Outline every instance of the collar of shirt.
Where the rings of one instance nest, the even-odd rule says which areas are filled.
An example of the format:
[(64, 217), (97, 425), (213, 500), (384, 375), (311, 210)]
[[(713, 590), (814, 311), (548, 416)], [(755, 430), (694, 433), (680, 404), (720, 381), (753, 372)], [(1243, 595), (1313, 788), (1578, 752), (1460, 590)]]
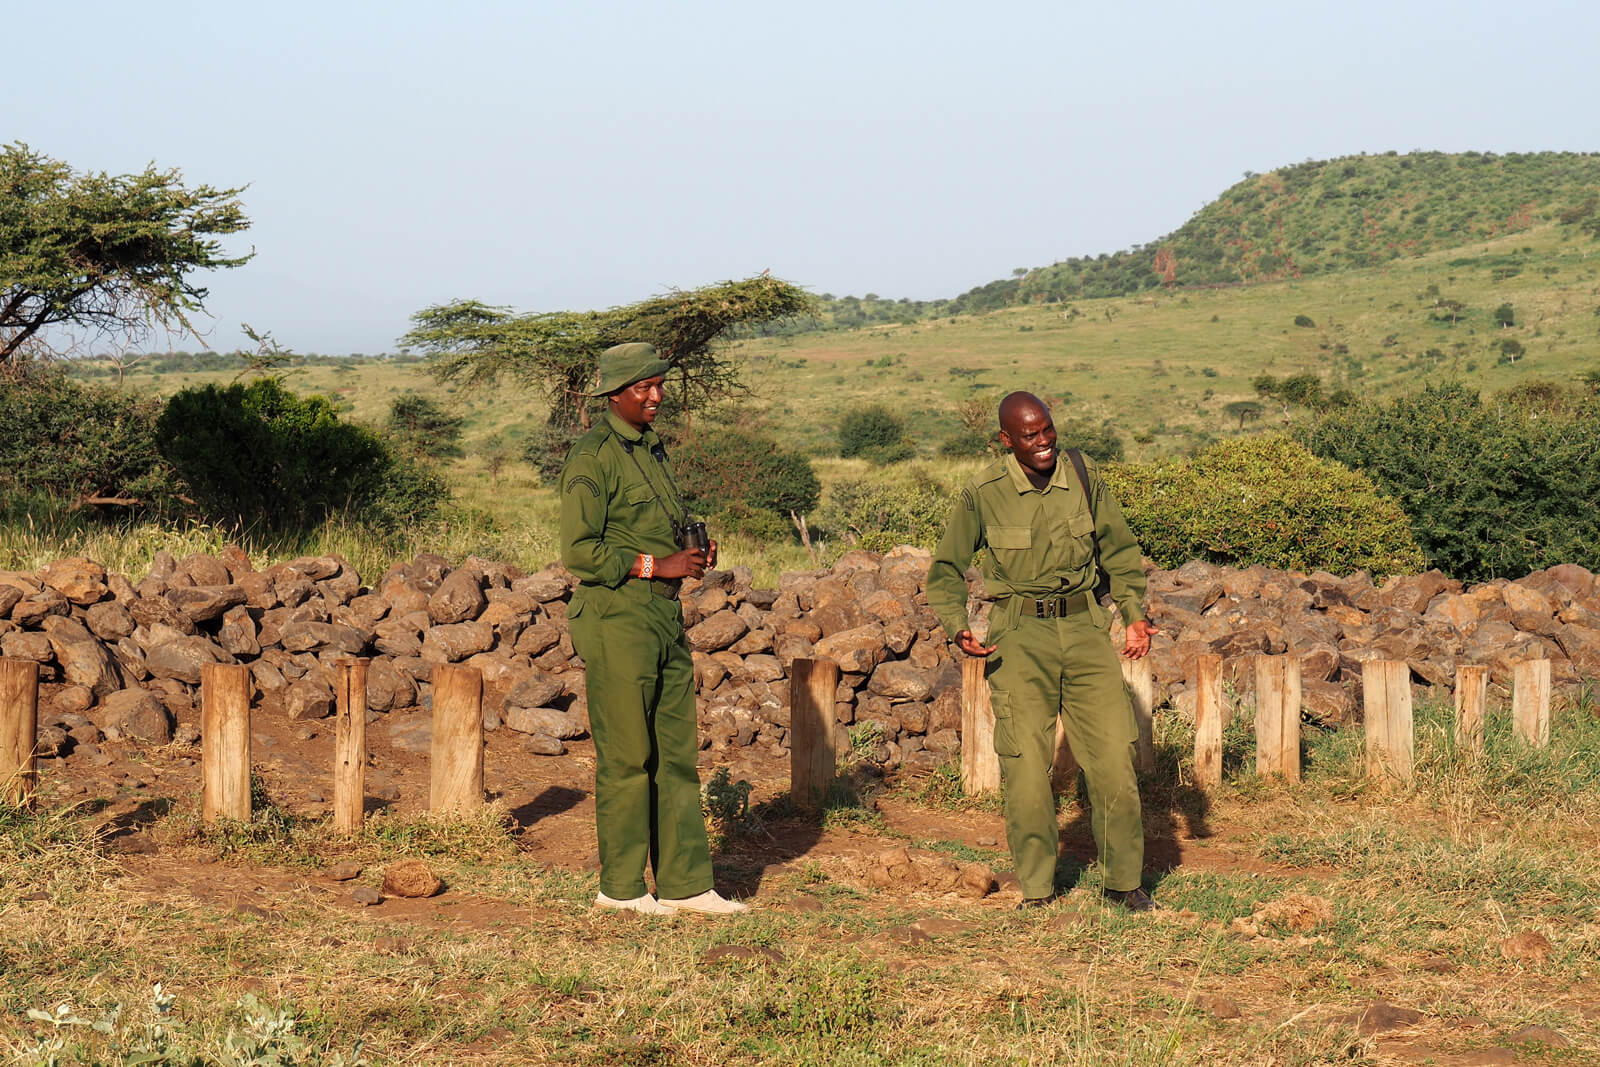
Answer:
[(648, 426), (642, 431), (632, 426), (617, 416), (612, 411), (607, 410), (604, 416), (613, 432), (620, 438), (630, 443), (637, 443), (643, 441), (647, 446), (651, 446), (658, 439), (653, 429)]
[(1056, 464), (1045, 490), (1037, 490), (1024, 471), (1014, 454), (1007, 453), (1004, 460), (1004, 466), (1013, 487), (1019, 494), (1035, 491), (1043, 492), (1051, 488), (1060, 488), (1070, 491), (1076, 479), (1070, 480), (1063, 468), (1069, 463), (1058, 452)]

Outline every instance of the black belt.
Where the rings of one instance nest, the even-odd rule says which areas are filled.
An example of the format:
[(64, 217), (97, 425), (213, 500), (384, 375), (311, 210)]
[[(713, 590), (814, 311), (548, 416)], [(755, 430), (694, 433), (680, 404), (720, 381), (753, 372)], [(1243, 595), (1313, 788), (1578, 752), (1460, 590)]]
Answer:
[(674, 600), (679, 599), (681, 579), (653, 579), (648, 580), (652, 591), (655, 595)]
[(1089, 594), (1084, 592), (1062, 595), (1043, 598), (1021, 598), (1023, 616), (1042, 618), (1059, 618), (1087, 611), (1091, 602)]

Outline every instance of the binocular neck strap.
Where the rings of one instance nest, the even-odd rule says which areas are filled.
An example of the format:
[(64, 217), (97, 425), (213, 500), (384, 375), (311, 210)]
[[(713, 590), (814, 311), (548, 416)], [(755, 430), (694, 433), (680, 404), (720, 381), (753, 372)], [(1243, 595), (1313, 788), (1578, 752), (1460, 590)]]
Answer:
[(652, 454), (657, 460), (675, 498), (674, 502), (679, 507), (682, 520), (675, 518), (658, 490), (655, 482), (648, 475), (635, 453), (634, 443), (624, 439), (612, 429), (613, 435), (634, 464), (651, 491), (653, 497), (667, 518), (675, 540), (679, 539), (681, 526), (688, 521), (687, 509), (682, 500), (677, 497), (677, 489), (665, 467), (665, 449), (653, 449)]

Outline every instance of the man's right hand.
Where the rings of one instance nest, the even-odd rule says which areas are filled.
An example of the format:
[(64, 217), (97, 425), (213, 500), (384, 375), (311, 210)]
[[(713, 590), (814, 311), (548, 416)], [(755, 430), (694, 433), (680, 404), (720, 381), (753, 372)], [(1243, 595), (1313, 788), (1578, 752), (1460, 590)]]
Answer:
[(704, 550), (696, 548), (686, 548), (657, 560), (654, 570), (654, 577), (666, 579), (675, 579), (688, 577), (699, 578), (703, 576), (707, 568), (707, 554)]
[(970, 630), (963, 629), (957, 636), (956, 643), (967, 655), (975, 657), (985, 657), (996, 650), (998, 646), (985, 646), (976, 639)]

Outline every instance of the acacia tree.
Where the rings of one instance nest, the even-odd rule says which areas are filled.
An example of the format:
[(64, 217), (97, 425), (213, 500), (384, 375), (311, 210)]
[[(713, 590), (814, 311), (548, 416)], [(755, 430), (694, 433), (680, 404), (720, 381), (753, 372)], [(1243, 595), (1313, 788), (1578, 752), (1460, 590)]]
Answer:
[(158, 328), (192, 330), (189, 315), (202, 311), (207, 292), (190, 278), (194, 271), (242, 266), (253, 254), (226, 256), (217, 237), (245, 230), (249, 224), (235, 189), (183, 186), (179, 171), (149, 168), (138, 174), (75, 173), (67, 164), (46, 157), (19, 143), (0, 148), (0, 368), (11, 368), (24, 359), (60, 351), (49, 342), (50, 328), (66, 326), (117, 340)]
[(429, 307), (412, 315), (413, 328), (399, 340), (402, 347), (419, 349), (433, 356), (430, 371), (440, 381), (456, 381), (470, 388), (486, 387), (503, 378), (545, 392), (554, 426), (588, 426), (590, 411), (584, 395), (594, 383), (600, 352), (617, 343), (647, 340), (672, 364), (673, 400), (686, 414), (704, 409), (712, 400), (747, 394), (738, 366), (715, 349), (714, 343), (736, 327), (752, 326), (813, 311), (813, 299), (799, 287), (766, 275), (689, 290), (674, 290), (641, 302), (603, 311), (514, 314), (508, 309), (466, 299)]

